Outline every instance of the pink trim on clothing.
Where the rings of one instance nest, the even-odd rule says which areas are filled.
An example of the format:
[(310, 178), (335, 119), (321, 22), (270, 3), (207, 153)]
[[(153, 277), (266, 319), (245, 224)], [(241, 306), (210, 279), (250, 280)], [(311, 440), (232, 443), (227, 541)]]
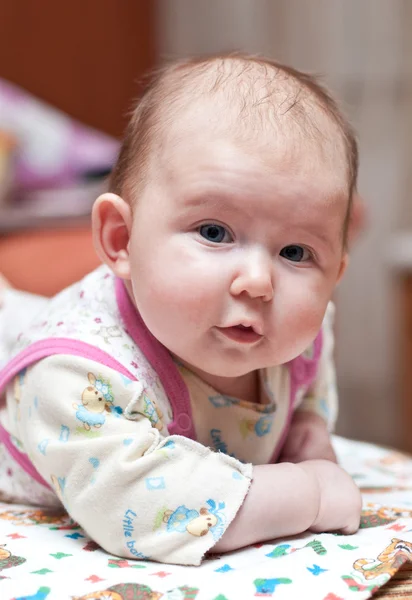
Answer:
[(305, 386), (309, 386), (315, 378), (318, 367), (320, 355), (322, 350), (323, 340), (322, 329), (314, 340), (314, 356), (310, 359), (300, 355), (288, 363), (290, 372), (290, 397), (287, 418), (281, 435), (269, 463), (275, 463), (279, 457), (282, 448), (285, 442), (289, 430), (293, 415), (296, 396), (299, 387)]
[[(24, 368), (46, 357), (57, 354), (66, 354), (80, 356), (100, 363), (119, 372), (132, 380), (136, 381), (136, 377), (132, 374), (120, 363), (114, 359), (107, 353), (87, 343), (67, 338), (51, 338), (33, 343), (12, 359), (0, 373), (0, 390), (4, 389), (14, 376), (18, 374)], [(48, 488), (50, 487), (37, 471), (26, 454), (20, 452), (12, 442), (9, 434), (0, 422), (0, 441), (4, 444), (11, 455), (22, 468), (37, 481)]]
[(61, 338), (50, 338), (33, 343), (15, 356), (0, 373), (0, 390), (4, 388), (10, 381), (15, 376), (24, 368), (48, 356), (59, 354), (66, 354), (80, 356), (100, 363), (119, 372), (132, 380), (136, 381), (136, 377), (129, 372), (121, 363), (114, 359), (107, 353), (94, 346), (84, 342), (63, 337)]
[(118, 307), (127, 331), (141, 350), (159, 377), (173, 410), (174, 421), (167, 426), (170, 434), (179, 434), (194, 440), (197, 439), (193, 423), (189, 391), (177, 367), (168, 351), (151, 333), (147, 328), (142, 318), (130, 298), (122, 280), (116, 278), (115, 289)]

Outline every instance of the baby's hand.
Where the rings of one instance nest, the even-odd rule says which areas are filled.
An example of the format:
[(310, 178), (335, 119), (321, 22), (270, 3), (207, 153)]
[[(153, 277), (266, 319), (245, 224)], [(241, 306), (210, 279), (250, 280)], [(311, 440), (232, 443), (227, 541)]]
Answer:
[(349, 475), (334, 462), (323, 460), (309, 460), (297, 464), (281, 463), (255, 466), (253, 470), (253, 479), (247, 495), (236, 516), (214, 548), (214, 552), (226, 552), (261, 541), (286, 537), (310, 530), (316, 532), (338, 531), (347, 534), (356, 532), (359, 526), (361, 510), (361, 496), (359, 490)]
[(301, 463), (299, 466), (316, 477), (319, 485), (320, 497), (318, 515), (309, 529), (314, 532), (337, 531), (346, 534), (355, 533), (359, 527), (362, 504), (362, 500), (360, 492), (350, 476), (338, 465), (329, 461), (319, 460), (312, 460)]
[(315, 413), (307, 411), (297, 411), (293, 417), (286, 441), (282, 449), (280, 460), (282, 462), (291, 462), (296, 463), (308, 460), (321, 459), (337, 462), (336, 456), (330, 441), (330, 436), (325, 422), (320, 416)]

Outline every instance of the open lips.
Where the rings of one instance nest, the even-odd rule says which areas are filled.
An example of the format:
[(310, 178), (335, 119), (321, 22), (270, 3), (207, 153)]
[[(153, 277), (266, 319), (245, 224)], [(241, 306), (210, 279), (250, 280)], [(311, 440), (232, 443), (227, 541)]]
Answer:
[(258, 342), (263, 336), (256, 331), (253, 326), (247, 326), (240, 324), (239, 325), (227, 327), (217, 327), (218, 331), (228, 338), (234, 341), (241, 343), (248, 344), (252, 344)]

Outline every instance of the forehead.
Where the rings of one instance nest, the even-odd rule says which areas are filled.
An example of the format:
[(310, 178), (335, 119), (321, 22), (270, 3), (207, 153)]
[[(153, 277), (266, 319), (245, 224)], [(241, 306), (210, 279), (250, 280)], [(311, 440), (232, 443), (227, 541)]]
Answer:
[[(228, 148), (237, 148), (267, 167), (269, 173), (274, 167), (293, 172), (324, 172), (325, 178), (334, 179), (335, 188), (348, 192), (348, 164), (343, 136), (334, 122), (318, 106), (307, 106), (299, 120), (288, 111), (284, 114), (271, 104), (267, 106), (258, 103), (247, 107), (236, 102), (228, 103), (226, 97), (221, 94), (209, 94), (193, 100), (186, 98), (184, 103), (163, 116), (159, 123), (158, 134), (154, 141), (152, 157), (156, 157), (155, 163), (162, 162), (163, 168), (174, 166), (178, 171), (182, 161), (196, 163), (213, 162), (214, 155), (229, 161)], [(239, 162), (239, 170), (243, 163)]]
[(277, 126), (271, 122), (255, 127), (251, 119), (240, 122), (227, 106), (221, 107), (210, 101), (203, 101), (194, 104), (177, 116), (165, 133), (154, 154), (153, 175), (157, 180), (160, 174), (167, 185), (183, 185), (195, 187), (210, 185), (236, 188), (240, 184), (254, 190), (266, 188), (286, 188), (293, 196), (298, 187), (306, 186), (309, 196), (326, 199), (339, 196), (347, 199), (347, 166), (343, 147), (334, 139), (323, 143), (310, 137), (302, 139), (301, 132)]

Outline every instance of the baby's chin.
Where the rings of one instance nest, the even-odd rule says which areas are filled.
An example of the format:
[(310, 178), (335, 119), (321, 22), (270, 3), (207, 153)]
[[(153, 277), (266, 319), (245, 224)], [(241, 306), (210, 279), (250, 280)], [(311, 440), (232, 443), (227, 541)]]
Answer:
[(200, 353), (198, 360), (194, 352), (189, 354), (170, 351), (177, 361), (201, 377), (203, 374), (207, 376), (232, 379), (243, 377), (253, 372), (267, 368), (272, 368), (286, 364), (301, 354), (309, 345), (301, 343), (299, 347), (295, 344), (291, 347), (279, 349), (273, 348), (264, 352), (259, 352), (251, 348), (248, 353), (243, 350), (239, 352), (235, 350), (224, 352), (218, 351), (215, 355), (210, 351), (206, 353)]
[(258, 362), (250, 362), (239, 364), (239, 361), (224, 361), (220, 360), (215, 361), (211, 361), (205, 364), (196, 364), (196, 362), (184, 360), (178, 358), (179, 361), (186, 367), (196, 373), (201, 377), (204, 375), (214, 377), (232, 379), (244, 377), (253, 372), (270, 367), (274, 367), (284, 363), (277, 363), (272, 360), (264, 363)]

